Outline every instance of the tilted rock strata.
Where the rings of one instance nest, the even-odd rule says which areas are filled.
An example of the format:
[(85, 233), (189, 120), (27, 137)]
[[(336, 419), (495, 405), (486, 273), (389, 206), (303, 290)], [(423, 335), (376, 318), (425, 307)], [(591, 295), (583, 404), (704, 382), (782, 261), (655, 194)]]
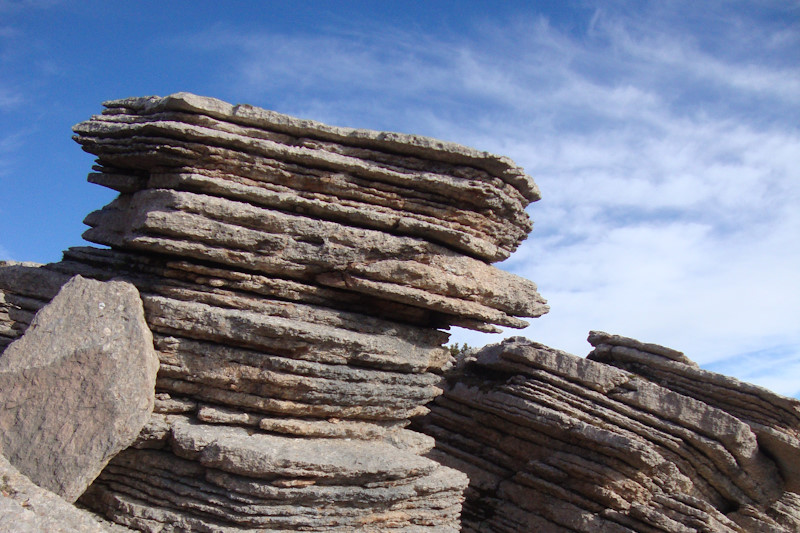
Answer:
[[(470, 476), (463, 514), (464, 531), (665, 532), (713, 531), (742, 533), (751, 531), (794, 532), (800, 528), (798, 496), (789, 489), (790, 474), (742, 419), (700, 399), (688, 396), (613, 366), (573, 356), (519, 337), (480, 350), (476, 359), (448, 377), (447, 391), (431, 405), (431, 413), (415, 425), (436, 439), (436, 447), (429, 456)], [(680, 353), (661, 347), (653, 347), (661, 356), (695, 369)], [(662, 373), (659, 382), (674, 379)], [(682, 374), (688, 380), (701, 375)], [(782, 398), (776, 405), (793, 402)]]
[(594, 331), (589, 334), (589, 341), (595, 348), (587, 358), (613, 365), (658, 383), (675, 392), (691, 397), (729, 413), (748, 424), (757, 437), (760, 446), (768, 452), (778, 463), (788, 490), (800, 493), (800, 401), (778, 395), (766, 389), (726, 376), (701, 369), (679, 352), (668, 353), (660, 346), (640, 343), (632, 339)]
[(152, 336), (145, 323), (141, 301), (135, 288), (122, 281), (102, 283), (77, 277), (67, 282), (51, 302), (38, 312), (24, 335), (6, 348), (0, 358), (0, 449), (13, 465), (39, 485), (72, 502), (80, 496), (113, 456), (133, 443), (150, 416), (154, 405), (154, 388), (158, 363), (152, 344)]

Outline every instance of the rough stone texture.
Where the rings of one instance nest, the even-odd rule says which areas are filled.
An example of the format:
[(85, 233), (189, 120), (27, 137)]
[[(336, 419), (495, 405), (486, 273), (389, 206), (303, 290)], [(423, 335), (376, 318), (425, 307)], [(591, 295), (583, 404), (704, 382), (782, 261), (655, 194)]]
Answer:
[[(180, 92), (163, 98), (135, 98), (106, 102), (104, 115), (76, 126), (77, 139), (87, 151), (97, 155), (103, 165), (117, 170), (91, 178), (124, 192), (144, 188), (181, 188), (224, 195), (283, 210), (309, 213), (316, 218), (343, 220), (396, 233), (409, 234), (440, 242), (493, 261), (505, 258), (525, 238), (531, 227), (523, 208), (540, 197), (534, 181), (510, 160), (457, 145), (418, 136), (333, 127), (248, 106), (233, 106), (221, 101)], [(150, 170), (148, 178), (124, 170), (144, 168)]]
[(510, 160), (449, 143), (410, 135), (340, 128), (185, 93), (168, 96), (107, 101), (104, 113), (76, 126), (75, 140), (98, 159), (89, 181), (119, 191), (117, 200), (88, 216), (86, 238), (112, 249), (72, 248), (60, 262), (47, 265), (0, 263), (0, 352), (30, 326), (34, 316), (72, 276), (129, 282), (139, 290), (159, 363), (154, 411), (131, 447), (114, 457), (79, 501), (119, 524), (149, 532), (190, 531), (394, 531), (399, 532), (460, 531), (465, 474), (464, 532), (800, 532), (799, 402), (700, 369), (680, 351), (594, 331), (589, 337), (596, 350), (586, 360), (519, 338), (489, 347), (453, 368), (444, 330), (454, 325), (492, 332), (499, 326), (522, 327), (548, 309), (533, 283), (493, 268), (490, 263), (508, 257), (532, 229), (525, 207), (540, 197), (534, 181)]
[(118, 199), (87, 217), (87, 240), (112, 247), (67, 249), (61, 262), (47, 265), (0, 264), (0, 341), (15, 339), (64, 281), (75, 274), (99, 280), (121, 279), (138, 287), (160, 365), (156, 386), (155, 410), (133, 446), (114, 458), (79, 501), (121, 524), (145, 531), (457, 531), (466, 476), (421, 456), (434, 446), (431, 438), (406, 428), (411, 417), (427, 413), (426, 404), (440, 394), (440, 374), (452, 365), (445, 329), (455, 325), (493, 332), (500, 326), (522, 327), (548, 309), (533, 283), (489, 265), (508, 256), (532, 229), (525, 207), (540, 197), (534, 181), (510, 160), (450, 143), (410, 135), (339, 128), (184, 93), (107, 102), (104, 113), (74, 127), (76, 141), (98, 160), (90, 181), (119, 191)]
[[(436, 439), (436, 447), (428, 456), (467, 474), (471, 478), (462, 515), (464, 531), (497, 532), (520, 531), (577, 532), (800, 532), (800, 499), (794, 490), (800, 454), (787, 448), (800, 428), (797, 417), (800, 402), (702, 370), (678, 351), (625, 338), (593, 332), (589, 338), (596, 348), (590, 359), (583, 359), (522, 338), (514, 338), (486, 347), (447, 376), (447, 388), (431, 407), (431, 413), (414, 425)], [(597, 360), (637, 369), (635, 373)], [(755, 412), (763, 412), (754, 425)]]
[[(107, 513), (125, 523), (148, 530), (158, 523), (168, 523), (177, 530), (192, 530), (201, 523), (199, 513), (205, 526), (224, 531), (295, 530), (351, 531), (363, 528), (369, 530), (431, 528), (442, 531), (455, 531), (465, 477), (413, 452), (403, 451), (388, 443), (360, 439), (354, 440), (315, 438), (300, 439), (253, 432), (243, 428), (200, 424), (182, 416), (173, 416), (169, 423), (168, 448), (172, 453), (153, 449), (129, 450), (114, 459), (85, 498), (101, 503)], [(126, 509), (137, 509), (128, 517)]]
[(701, 369), (682, 354), (673, 351), (677, 356), (664, 352), (664, 348), (656, 345), (643, 345), (631, 339), (594, 331), (589, 334), (589, 342), (596, 348), (588, 355), (589, 359), (610, 364), (646, 378), (680, 394), (691, 397), (729, 413), (748, 424), (757, 437), (759, 444), (780, 466), (787, 490), (800, 493), (800, 401), (778, 395), (766, 389), (726, 376)]
[(118, 529), (109, 530), (102, 526), (90, 513), (78, 509), (55, 494), (39, 487), (21, 474), (0, 454), (0, 532), (5, 533), (109, 533), (109, 531), (123, 531)]
[(154, 387), (158, 361), (152, 346), (152, 336), (145, 323), (141, 301), (135, 288), (124, 282), (103, 283), (78, 277), (66, 283), (56, 297), (36, 315), (26, 333), (7, 347), (0, 358), (0, 448), (12, 464), (39, 485), (58, 494), (68, 501), (75, 501), (113, 456), (133, 442), (149, 417), (154, 405)]
[(90, 180), (122, 192), (116, 201), (87, 217), (87, 240), (110, 246), (211, 261), (236, 268), (246, 264), (249, 271), (340, 289), (445, 315), (441, 322), (492, 331), (494, 324), (523, 328), (527, 323), (517, 317), (537, 317), (548, 310), (533, 283), (489, 266), (488, 262), (506, 258), (532, 229), (524, 207), (540, 197), (533, 181), (508, 159), (439, 141), (414, 136), (330, 127), (247, 106), (233, 106), (213, 99), (180, 93), (163, 98), (138, 98), (107, 102), (105, 113), (75, 127), (76, 139), (86, 150), (98, 156), (99, 170)]

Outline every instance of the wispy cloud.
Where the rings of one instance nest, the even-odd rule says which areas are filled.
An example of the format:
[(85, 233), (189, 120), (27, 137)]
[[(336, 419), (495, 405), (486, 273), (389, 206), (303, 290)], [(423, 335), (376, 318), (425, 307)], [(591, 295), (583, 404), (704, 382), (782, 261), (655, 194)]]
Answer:
[(24, 97), (17, 92), (9, 88), (0, 85), (0, 112), (18, 106), (24, 102)]
[(0, 0), (0, 12), (11, 12), (32, 9), (48, 9), (64, 2), (62, 0)]
[(800, 356), (797, 352), (796, 346), (785, 346), (777, 345), (770, 349), (738, 354), (729, 358), (709, 364), (708, 369), (713, 371), (736, 376), (742, 380), (760, 385), (774, 391), (783, 391), (784, 395), (794, 396), (800, 398), (800, 384), (797, 378), (800, 374)]
[[(800, 39), (789, 30), (748, 23), (746, 14), (718, 6), (714, 32), (682, 25), (679, 5), (626, 15), (625, 9), (597, 10), (582, 32), (564, 28), (540, 16), (523, 16), (503, 24), (479, 22), (469, 37), (409, 34), (385, 28), (368, 31), (345, 28), (313, 36), (243, 33), (233, 28), (214, 28), (193, 39), (181, 38), (184, 45), (228, 51), (238, 90), (253, 102), (339, 124), (404, 130), (445, 138), (508, 155), (525, 166), (541, 186), (545, 199), (529, 208), (536, 225), (530, 240), (503, 267), (538, 282), (553, 310), (522, 333), (581, 355), (589, 351), (584, 339), (589, 329), (603, 329), (673, 346), (703, 364), (735, 360), (739, 355), (781, 346), (783, 358), (799, 377), (800, 335), (795, 325), (800, 312), (800, 135), (800, 71), (794, 59)], [(457, 340), (480, 344), (497, 339), (459, 331)], [(797, 394), (796, 386), (773, 377), (773, 388), (785, 394)]]

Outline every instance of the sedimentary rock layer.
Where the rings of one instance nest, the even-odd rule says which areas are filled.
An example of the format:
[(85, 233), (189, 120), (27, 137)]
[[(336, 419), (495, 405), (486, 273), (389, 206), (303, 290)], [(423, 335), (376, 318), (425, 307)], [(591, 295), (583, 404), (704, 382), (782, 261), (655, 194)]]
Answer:
[[(440, 332), (411, 327), (319, 306), (248, 297), (241, 293), (192, 291), (178, 284), (146, 282), (117, 270), (113, 277), (139, 284), (149, 325), (154, 333), (156, 350), (161, 363), (157, 384), (158, 392), (181, 398), (213, 420), (208, 404), (216, 406), (215, 412), (235, 408), (253, 424), (277, 430), (319, 433), (325, 424), (316, 423), (332, 418), (378, 424), (376, 428), (361, 427), (367, 433), (384, 434), (390, 427), (403, 427), (408, 417), (427, 412), (423, 405), (439, 394), (438, 379), (430, 371), (439, 371), (449, 358), (441, 343), (447, 338)], [(58, 271), (70, 265), (66, 262), (44, 267), (9, 265), (0, 269), (0, 287), (10, 301), (24, 300), (30, 307), (23, 318), (30, 316), (45, 301), (11, 292), (8, 281), (24, 277), (40, 289), (69, 276)], [(277, 416), (299, 417), (304, 423), (278, 424), (269, 420)], [(16, 322), (9, 329), (24, 329), (28, 324)], [(329, 431), (342, 433), (343, 427), (329, 427)], [(99, 273), (85, 267), (82, 274)]]
[(453, 144), (417, 136), (333, 127), (311, 121), (302, 120), (250, 106), (233, 106), (221, 101), (180, 92), (166, 97), (135, 98), (105, 102), (105, 113), (75, 127), (77, 141), (89, 152), (97, 155), (104, 171), (91, 179), (127, 193), (144, 188), (174, 188), (228, 197), (284, 211), (309, 213), (312, 217), (425, 238), (492, 261), (507, 257), (531, 229), (524, 207), (540, 197), (534, 181), (508, 159)]
[(117, 249), (150, 253), (220, 266), (240, 272), (353, 294), (398, 311), (397, 320), (406, 321), (409, 309), (416, 310), (417, 322), (427, 316), (429, 327), (461, 326), (495, 332), (495, 325), (525, 327), (524, 317), (538, 317), (548, 309), (533, 283), (491, 267), (488, 263), (507, 257), (531, 229), (525, 207), (539, 196), (533, 181), (509, 160), (455, 145), (421, 137), (334, 128), (246, 106), (234, 106), (212, 99), (181, 93), (177, 95), (106, 102), (106, 112), (74, 127), (78, 143), (98, 157), (98, 172), (90, 180), (121, 192), (114, 202), (87, 217), (85, 239)]
[[(519, 337), (485, 348), (449, 376), (447, 389), (417, 426), (436, 439), (436, 447), (429, 456), (468, 474), (471, 480), (463, 513), (464, 531), (675, 532), (709, 531), (742, 533), (754, 531), (793, 532), (800, 528), (800, 509), (793, 487), (794, 472), (784, 464), (789, 456), (777, 457), (739, 414), (725, 406), (753, 388), (701, 372), (686, 358), (674, 350), (594, 333), (592, 338), (605, 358), (620, 345), (682, 366), (659, 372), (657, 382), (615, 367), (561, 352)], [(716, 403), (672, 390), (672, 382), (707, 390), (706, 399), (718, 396)], [(784, 413), (772, 430), (786, 436), (800, 427)], [(796, 410), (800, 401), (760, 396), (779, 410)], [(732, 389), (726, 400), (715, 384), (722, 382)]]
[(603, 362), (621, 368), (655, 382), (675, 392), (691, 397), (729, 413), (748, 424), (757, 437), (760, 447), (767, 451), (778, 463), (788, 490), (800, 493), (800, 402), (796, 399), (780, 396), (766, 389), (726, 376), (701, 369), (681, 353), (656, 345), (642, 343), (628, 338), (592, 331), (589, 336), (589, 341), (595, 348), (587, 357), (592, 360)]
[(167, 449), (129, 449), (115, 459), (85, 496), (96, 507), (123, 523), (149, 531), (166, 524), (178, 531), (210, 528), (216, 531), (310, 530), (319, 531), (388, 530), (409, 531), (457, 531), (462, 487), (467, 481), (462, 475), (416, 454), (423, 450), (407, 451), (386, 442), (319, 438), (300, 439), (257, 433), (240, 428), (199, 424), (181, 416), (172, 416), (169, 433), (163, 440)]
[(112, 249), (77, 248), (66, 251), (62, 262), (46, 265), (0, 264), (0, 341), (6, 343), (19, 335), (65, 280), (76, 274), (100, 280), (125, 280), (138, 288), (160, 366), (156, 383), (155, 411), (134, 445), (113, 461), (81, 501), (122, 523), (143, 530), (340, 530), (456, 531), (466, 477), (420, 456), (432, 448), (431, 438), (406, 429), (410, 418), (427, 412), (426, 404), (441, 393), (438, 376), (452, 364), (443, 330), (455, 324), (488, 332), (500, 326), (522, 327), (548, 309), (533, 283), (490, 266), (511, 253), (532, 229), (525, 207), (540, 196), (532, 179), (508, 159), (423, 137), (337, 128), (182, 93), (162, 98), (133, 98), (106, 103), (105, 113), (75, 127), (76, 140), (98, 160), (90, 181), (119, 191), (117, 200), (88, 216), (86, 238)]

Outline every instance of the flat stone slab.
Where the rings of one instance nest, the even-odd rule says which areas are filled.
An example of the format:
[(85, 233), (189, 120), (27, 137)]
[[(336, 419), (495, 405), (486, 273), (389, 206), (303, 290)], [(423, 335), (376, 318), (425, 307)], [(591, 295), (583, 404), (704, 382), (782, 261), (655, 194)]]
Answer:
[(25, 334), (7, 348), (0, 359), (0, 447), (10, 463), (38, 485), (59, 495), (68, 501), (75, 501), (113, 456), (133, 442), (153, 410), (155, 378), (159, 363), (153, 347), (152, 335), (145, 322), (142, 303), (136, 288), (125, 282), (100, 282), (76, 276), (67, 283), (50, 303), (39, 311)]

